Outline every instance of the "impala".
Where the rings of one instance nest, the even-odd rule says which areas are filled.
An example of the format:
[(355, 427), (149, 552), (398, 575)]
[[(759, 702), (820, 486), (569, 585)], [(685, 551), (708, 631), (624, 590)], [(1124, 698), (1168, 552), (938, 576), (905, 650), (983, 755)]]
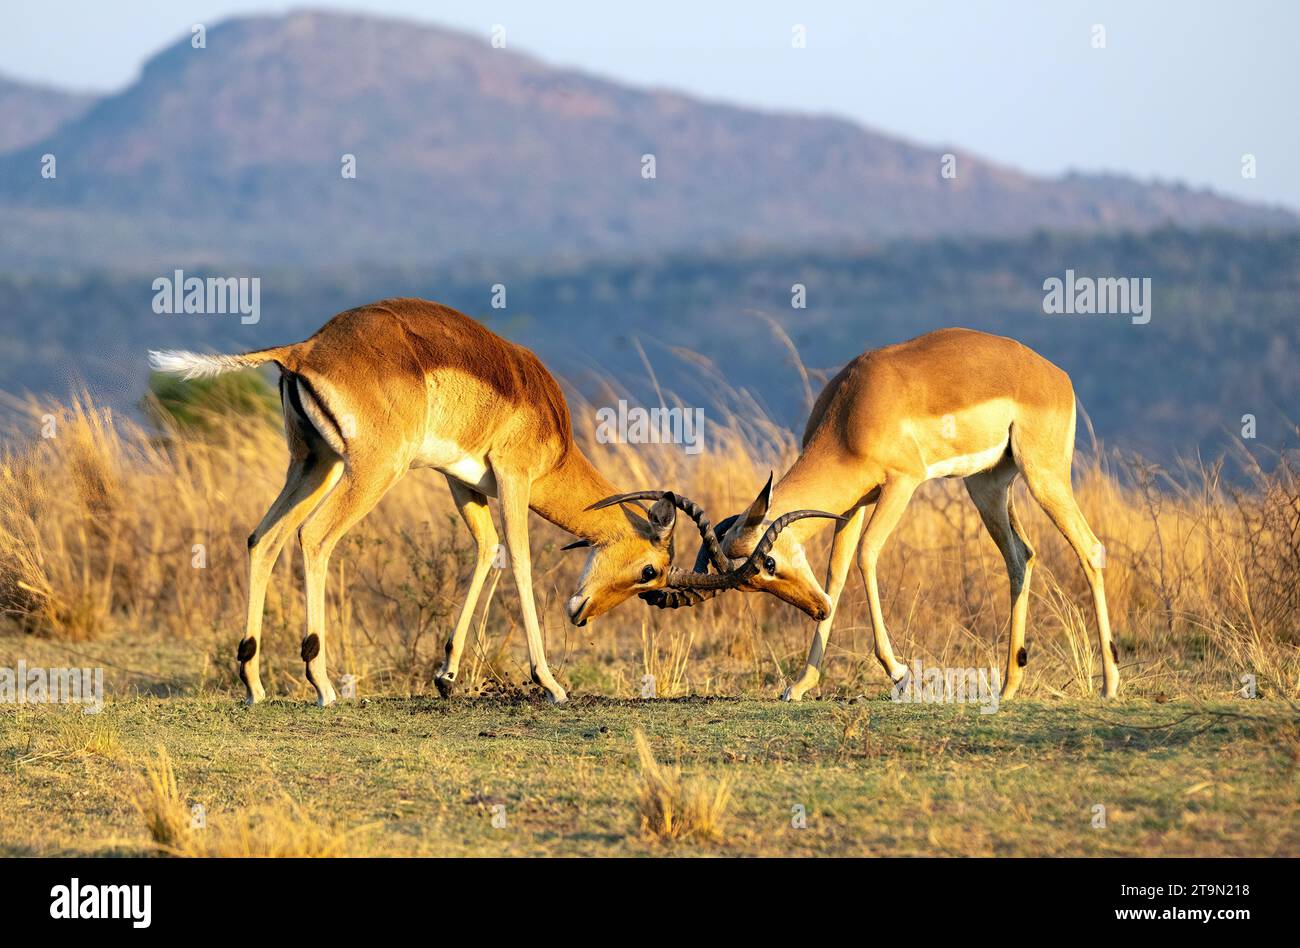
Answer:
[(497, 553), (498, 536), (488, 508), (488, 496), (499, 499), (509, 559), (520, 597), (532, 677), (556, 703), (567, 697), (547, 665), (532, 591), (528, 531), (529, 509), (581, 539), (565, 548), (590, 547), (585, 569), (566, 612), (580, 626), (634, 594), (660, 588), (684, 571), (670, 569), (676, 509), (682, 509), (708, 529), (702, 510), (688, 500), (665, 492), (644, 515), (623, 502), (599, 503), (615, 492), (574, 443), (568, 409), (557, 383), (534, 355), (448, 307), (416, 299), (390, 299), (343, 312), (302, 343), (234, 355), (206, 355), (180, 351), (150, 352), (153, 368), (194, 378), (273, 363), (281, 370), (279, 386), (290, 458), (284, 487), (249, 538), (250, 574), (246, 633), (237, 650), (238, 668), (250, 705), (265, 697), (259, 674), (259, 643), (267, 582), (281, 549), (295, 529), (303, 551), (307, 609), (301, 655), (320, 706), (337, 700), (326, 669), (325, 584), (329, 559), (337, 543), (411, 467), (430, 467), (445, 475), (458, 511), (477, 544), (476, 566), (434, 683), (445, 697), (453, 690), (468, 628), (484, 581)]
[[(895, 656), (886, 631), (877, 584), (877, 561), (918, 485), (933, 478), (960, 476), (1004, 559), (1009, 576), (1011, 605), (1010, 637), (1002, 695), (1010, 699), (1020, 686), (1027, 658), (1025, 638), (1028, 593), (1034, 555), (1015, 512), (1010, 489), (1018, 475), (1076, 553), (1091, 589), (1103, 667), (1103, 697), (1115, 697), (1119, 689), (1118, 656), (1111, 637), (1102, 573), (1103, 550), (1076, 504), (1070, 480), (1076, 421), (1075, 397), (1068, 375), (1033, 351), (1010, 339), (957, 328), (933, 332), (904, 343), (870, 351), (849, 362), (817, 398), (806, 428), (800, 457), (774, 487), (771, 478), (745, 513), (708, 528), (694, 574), (676, 570), (668, 588), (642, 597), (661, 607), (688, 606), (728, 588), (768, 591), (819, 620), (804, 669), (781, 697), (795, 702), (817, 683), (836, 609), (855, 551), (867, 593), (876, 656), (893, 681), (900, 682), (909, 670)], [(811, 518), (821, 513), (800, 509), (810, 504), (845, 513), (836, 523), (824, 592), (807, 562), (804, 545), (821, 524)]]

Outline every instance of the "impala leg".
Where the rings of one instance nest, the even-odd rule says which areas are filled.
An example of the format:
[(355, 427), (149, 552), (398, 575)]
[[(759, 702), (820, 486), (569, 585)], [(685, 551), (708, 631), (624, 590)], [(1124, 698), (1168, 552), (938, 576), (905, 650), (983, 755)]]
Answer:
[(864, 504), (855, 509), (846, 521), (837, 522), (833, 539), (827, 575), (826, 591), (831, 603), (830, 611), (824, 620), (818, 623), (809, 651), (806, 664), (801, 674), (782, 694), (782, 700), (799, 701), (806, 692), (817, 685), (820, 679), (820, 668), (836, 612), (839, 599), (846, 581), (864, 525), (866, 508)]
[(327, 673), (326, 618), (325, 587), (330, 556), (340, 540), (353, 525), (372, 509), (398, 477), (390, 474), (379, 477), (365, 477), (353, 467), (340, 478), (337, 485), (321, 502), (300, 529), (299, 536), (303, 552), (307, 599), (307, 629), (302, 644), (302, 657), (306, 665), (306, 676), (317, 692), (317, 704), (323, 707), (334, 703), (336, 695)]
[(532, 680), (544, 689), (555, 703), (567, 701), (567, 694), (556, 680), (548, 667), (544, 653), (544, 641), (537, 617), (532, 587), (528, 529), (529, 502), (527, 481), (510, 481), (498, 475), (498, 486), (508, 553), (521, 601), (521, 608), (526, 634)]
[(1104, 549), (1091, 530), (1075, 501), (1070, 483), (1068, 466), (1063, 474), (1048, 472), (1026, 465), (1024, 471), (1031, 493), (1065, 537), (1077, 555), (1091, 589), (1103, 667), (1103, 698), (1117, 697), (1119, 686), (1117, 652), (1112, 639), (1102, 573)]
[(965, 478), (966, 487), (980, 514), (982, 521), (1002, 554), (1009, 575), (1011, 612), (1008, 655), (1003, 678), (1002, 699), (1012, 698), (1020, 686), (1027, 657), (1024, 643), (1030, 580), (1035, 552), (1024, 538), (1023, 531), (1016, 516), (1010, 490), (1018, 470), (1008, 462), (992, 470)]
[(448, 482), (455, 502), (464, 522), (475, 540), (477, 551), (476, 563), (467, 593), (454, 629), (447, 639), (444, 660), (435, 677), (435, 683), (442, 697), (449, 697), (453, 690), (467, 634), (483, 584), (496, 556), (498, 543), (498, 534), (493, 524), (486, 495), (448, 477)]
[(886, 631), (877, 583), (877, 560), (885, 543), (900, 519), (919, 482), (911, 480), (896, 479), (887, 481), (881, 488), (879, 497), (866, 528), (859, 554), (859, 565), (866, 590), (871, 618), (876, 656), (893, 682), (900, 682), (908, 672), (907, 666), (896, 659)]
[(307, 454), (291, 461), (285, 485), (276, 500), (250, 536), (248, 541), (250, 562), (249, 596), (246, 634), (240, 643), (238, 651), (240, 677), (246, 688), (246, 703), (251, 704), (261, 701), (266, 694), (260, 681), (260, 638), (267, 587), (271, 573), (286, 541), (334, 485), (342, 471), (342, 462), (335, 456), (326, 457), (320, 454)]

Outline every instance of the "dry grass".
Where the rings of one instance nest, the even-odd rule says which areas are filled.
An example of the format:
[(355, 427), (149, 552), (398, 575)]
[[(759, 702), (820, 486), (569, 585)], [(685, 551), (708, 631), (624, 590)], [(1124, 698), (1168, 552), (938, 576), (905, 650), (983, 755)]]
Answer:
[[(433, 696), (344, 702), (324, 713), (307, 702), (271, 700), (255, 709), (237, 707), (225, 693), (171, 698), (127, 697), (108, 703), (103, 714), (120, 729), (121, 758), (44, 753), (65, 708), (46, 705), (0, 707), (0, 856), (135, 856), (160, 850), (125, 788), (145, 790), (145, 761), (154, 762), (162, 814), (174, 822), (163, 835), (180, 852), (239, 854), (335, 852), (374, 856), (705, 855), (1294, 856), (1300, 853), (1296, 790), (1300, 752), (1297, 709), (1283, 701), (1128, 700), (1102, 707), (1094, 698), (1025, 699), (986, 716), (973, 707), (874, 700), (781, 703), (771, 699), (614, 700), (580, 695), (561, 708), (536, 699), (444, 700)], [(720, 838), (670, 842), (642, 832), (637, 810), (642, 781), (633, 747), (640, 729), (660, 759), (707, 790), (726, 782), (731, 793)], [(207, 827), (187, 841), (189, 804), (207, 805)], [(662, 795), (678, 828), (683, 807), (668, 778)], [(156, 764), (159, 744), (169, 748), (172, 777)], [(1108, 828), (1092, 826), (1092, 807), (1105, 805)], [(498, 803), (507, 809), (504, 824), (493, 819)], [(345, 836), (337, 828), (366, 828)]]
[[(662, 633), (647, 622), (643, 622), (641, 631), (643, 676), (641, 680), (643, 696), (669, 698), (681, 696), (690, 692), (687, 676), (694, 630), (689, 623), (673, 626)], [(661, 645), (660, 638), (667, 639), (666, 645)]]
[(189, 809), (180, 793), (170, 755), (160, 744), (154, 757), (144, 763), (142, 776), (132, 798), (132, 803), (139, 814), (149, 835), (161, 854), (182, 855), (192, 850), (194, 830), (191, 825), (192, 818)]
[(634, 741), (641, 773), (637, 810), (640, 831), (644, 837), (660, 840), (691, 840), (717, 842), (723, 840), (723, 820), (731, 797), (731, 783), (726, 777), (711, 785), (703, 780), (683, 780), (680, 767), (657, 763), (643, 731), (637, 729), (634, 733)]
[(71, 713), (62, 715), (52, 730), (51, 737), (57, 752), (72, 756), (89, 756), (112, 760), (118, 759), (122, 753), (121, 735), (116, 726), (102, 716), (83, 713), (80, 709), (74, 709)]
[[(0, 458), (0, 610), (14, 627), (64, 643), (150, 635), (191, 644), (208, 669), (191, 687), (238, 690), (232, 657), (244, 623), (248, 534), (279, 490), (286, 459), (282, 435), (272, 420), (224, 417), (198, 435), (160, 434), (82, 400), (63, 406), (24, 404), (25, 427), (12, 433)], [(1229, 698), (1251, 674), (1263, 696), (1300, 696), (1300, 475), (1290, 461), (1229, 482), (1215, 466), (1165, 473), (1094, 449), (1076, 462), (1075, 484), (1081, 507), (1106, 547), (1106, 581), (1128, 694)], [(814, 625), (772, 597), (732, 594), (690, 611), (658, 612), (631, 601), (580, 632), (566, 623), (560, 606), (575, 584), (582, 556), (561, 553), (562, 533), (535, 519), (533, 537), (535, 583), (553, 669), (584, 689), (622, 697), (640, 696), (644, 674), (655, 674), (657, 694), (774, 694), (801, 666)], [(472, 565), (472, 546), (441, 479), (417, 472), (405, 478), (349, 536), (332, 563), (329, 589), (331, 674), (355, 675), (361, 694), (427, 692)], [(1000, 556), (959, 483), (934, 481), (919, 492), (885, 553), (880, 570), (885, 613), (899, 658), (955, 666), (1002, 666), (1008, 617), (1007, 580)], [(738, 393), (724, 393), (712, 411), (704, 452), (691, 457), (676, 447), (596, 444), (593, 406), (573, 400), (574, 430), (594, 463), (620, 488), (673, 487), (706, 505), (715, 521), (747, 504), (770, 469), (783, 470), (796, 455), (796, 439)], [(1094, 690), (1099, 671), (1087, 589), (1074, 555), (1020, 486), (1017, 505), (1039, 555), (1032, 586), (1026, 697), (1081, 696)], [(512, 688), (528, 680), (513, 581), (494, 571), (479, 607), (461, 676), (465, 690)], [(308, 696), (297, 647), (304, 621), (300, 555), (290, 543), (271, 581), (263, 640), (264, 679), (271, 694)], [(852, 695), (887, 684), (874, 660), (861, 583), (851, 577), (823, 671), (821, 694)], [(684, 562), (695, 545), (687, 524), (677, 542)], [(812, 561), (826, 562), (826, 532), (813, 541)]]
[(159, 854), (183, 857), (262, 858), (307, 858), (348, 856), (354, 853), (353, 840), (372, 828), (364, 825), (345, 832), (315, 817), (286, 794), (279, 794), (279, 800), (215, 816), (210, 823), (207, 814), (197, 821), (179, 788), (170, 756), (164, 747), (159, 746), (154, 757), (144, 762), (139, 784), (132, 796), (132, 802)]

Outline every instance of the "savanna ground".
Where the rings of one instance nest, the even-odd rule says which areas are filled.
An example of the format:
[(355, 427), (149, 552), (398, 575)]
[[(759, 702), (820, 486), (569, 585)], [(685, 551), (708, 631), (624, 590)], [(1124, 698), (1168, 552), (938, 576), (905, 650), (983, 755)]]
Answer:
[[(329, 652), (335, 686), (349, 674), (357, 696), (327, 710), (313, 707), (297, 651), (304, 620), (299, 555), (288, 547), (271, 585), (262, 648), (268, 703), (245, 709), (233, 662), (245, 610), (246, 536), (280, 487), (286, 457), (267, 393), (249, 377), (204, 389), (164, 389), (145, 427), (81, 400), (66, 406), (20, 403), (0, 472), (0, 667), (103, 667), (108, 703), (96, 716), (69, 707), (0, 705), (0, 851), (9, 854), (631, 854), (1300, 855), (1300, 483), (1288, 459), (1228, 480), (1213, 466), (1169, 472), (1092, 446), (1075, 464), (1079, 503), (1106, 548), (1106, 581), (1125, 683), (1119, 703), (1096, 698), (1098, 665), (1083, 575), (1063, 541), (1019, 487), (1016, 501), (1036, 550), (1026, 681), (1017, 700), (988, 715), (971, 705), (894, 703), (873, 653), (860, 580), (847, 587), (820, 687), (800, 706), (773, 700), (802, 664), (813, 623), (771, 598), (733, 593), (693, 610), (652, 611), (634, 600), (579, 631), (562, 617), (582, 556), (559, 552), (565, 536), (535, 520), (534, 573), (551, 666), (574, 699), (554, 708), (531, 691), (510, 571), (488, 578), (456, 698), (442, 701), (430, 683), (474, 555), (440, 475), (410, 474), (341, 545), (331, 566)], [(1008, 612), (1006, 571), (959, 483), (931, 483), (918, 495), (882, 559), (882, 597), (896, 653), (929, 666), (1002, 668)], [(798, 451), (796, 435), (769, 422), (740, 392), (722, 394), (703, 451), (594, 444), (592, 407), (573, 399), (575, 430), (592, 459), (618, 487), (673, 487), (704, 504), (716, 520), (748, 503), (770, 469), (782, 470)], [(207, 827), (189, 828), (194, 805), (202, 805)], [(685, 526), (677, 547), (695, 549)], [(648, 675), (658, 697), (642, 698)]]

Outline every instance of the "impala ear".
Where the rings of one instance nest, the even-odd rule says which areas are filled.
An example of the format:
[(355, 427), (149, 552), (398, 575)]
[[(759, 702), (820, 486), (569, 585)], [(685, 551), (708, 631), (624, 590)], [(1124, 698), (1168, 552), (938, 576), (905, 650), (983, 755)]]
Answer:
[(771, 472), (766, 484), (750, 507), (745, 516), (744, 525), (745, 529), (752, 529), (761, 525), (766, 518), (770, 506), (774, 472)]
[[(646, 518), (631, 508), (627, 503), (618, 505), (620, 510), (628, 522), (639, 535), (646, 536), (651, 535), (653, 529)], [(638, 503), (637, 508), (644, 509)]]
[(672, 493), (668, 492), (652, 506), (649, 512), (648, 521), (652, 532), (651, 539), (661, 545), (671, 538), (675, 521), (676, 511), (676, 499)]
[(561, 548), (562, 551), (566, 551), (581, 548), (589, 547), (593, 545), (591, 540), (587, 539), (580, 539), (580, 540), (567, 544)]

